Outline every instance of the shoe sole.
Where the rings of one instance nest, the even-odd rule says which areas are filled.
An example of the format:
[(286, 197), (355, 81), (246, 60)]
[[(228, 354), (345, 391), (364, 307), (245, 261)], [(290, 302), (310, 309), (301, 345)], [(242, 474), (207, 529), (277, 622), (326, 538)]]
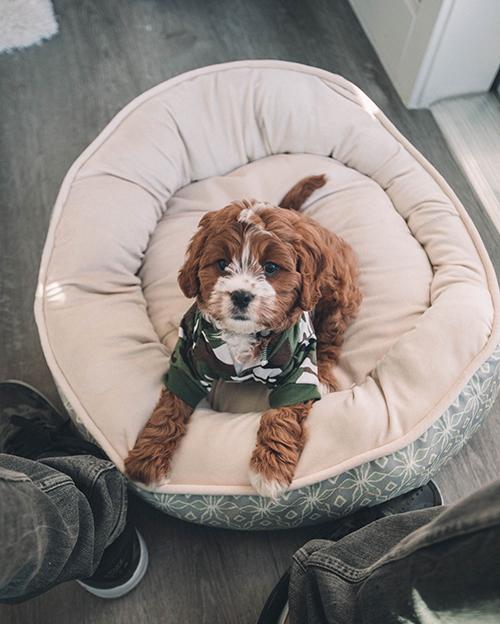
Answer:
[(429, 486), (434, 490), (434, 492), (436, 499), (436, 505), (434, 506), (440, 506), (444, 505), (444, 501), (442, 493), (440, 489), (434, 480), (430, 480), (429, 482)]
[(59, 417), (63, 420), (66, 418), (62, 415), (59, 409), (55, 407), (53, 403), (43, 394), (36, 388), (28, 383), (20, 380), (14, 379), (7, 379), (0, 382), (0, 386), (5, 383), (14, 384), (24, 387), (32, 392), (39, 397), (44, 400)]
[(142, 580), (147, 570), (149, 562), (149, 556), (146, 544), (141, 534), (136, 529), (136, 533), (140, 544), (140, 556), (138, 565), (131, 578), (125, 583), (116, 587), (102, 589), (96, 588), (86, 584), (82, 581), (78, 580), (77, 581), (86, 591), (100, 598), (107, 599), (115, 599), (124, 596), (133, 590)]
[(288, 621), (289, 611), (289, 603), (287, 602), (281, 614), (277, 623), (278, 624), (287, 624), (289, 620)]

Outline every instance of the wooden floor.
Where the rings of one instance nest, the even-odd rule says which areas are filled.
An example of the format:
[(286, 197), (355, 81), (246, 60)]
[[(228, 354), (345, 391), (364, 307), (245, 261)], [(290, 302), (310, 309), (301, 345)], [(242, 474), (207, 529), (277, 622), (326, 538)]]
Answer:
[(466, 174), (481, 203), (500, 233), (500, 97), (498, 93), (489, 92), (445, 99), (432, 105), (431, 110), (455, 157)]
[[(474, 220), (499, 272), (500, 268), (500, 240), (451, 155), (430, 112), (405, 110), (345, 0), (100, 0), (54, 0), (61, 33), (41, 46), (0, 57), (0, 319), (0, 378), (21, 378), (39, 387), (56, 401), (56, 392), (39, 346), (32, 310), (38, 266), (51, 211), (61, 181), (70, 164), (118, 110), (139, 93), (172, 76), (203, 65), (244, 58), (277, 58), (315, 65), (344, 75), (362, 88), (450, 182)], [(140, 587), (126, 599), (108, 603), (92, 597), (74, 583), (65, 584), (28, 603), (0, 609), (0, 624), (138, 624), (145, 622), (168, 624), (244, 624), (254, 622), (268, 593), (298, 546), (326, 529), (321, 527), (271, 533), (240, 533), (204, 528), (176, 521), (136, 501), (135, 512), (152, 554), (150, 571)], [(500, 405), (498, 401), (488, 421), (467, 447), (446, 465), (437, 480), (449, 501), (475, 489), (500, 474)]]

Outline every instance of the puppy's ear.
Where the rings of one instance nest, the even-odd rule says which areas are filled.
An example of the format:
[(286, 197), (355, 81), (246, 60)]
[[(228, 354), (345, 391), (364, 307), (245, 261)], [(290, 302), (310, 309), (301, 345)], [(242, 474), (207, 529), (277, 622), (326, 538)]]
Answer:
[(306, 222), (300, 222), (297, 226), (297, 231), (300, 235), (300, 239), (296, 244), (296, 249), (298, 257), (297, 262), (297, 269), (301, 275), (302, 280), (300, 296), (298, 302), (299, 307), (305, 311), (309, 311), (313, 309), (317, 303), (321, 295), (321, 284), (324, 271), (327, 265), (327, 260), (331, 252), (317, 225)]
[(191, 239), (187, 249), (185, 261), (178, 274), (178, 284), (184, 294), (187, 298), (193, 298), (197, 296), (200, 288), (200, 284), (198, 276), (201, 258), (205, 244), (209, 235), (210, 225), (214, 216), (216, 211), (205, 214), (199, 223), (197, 231)]

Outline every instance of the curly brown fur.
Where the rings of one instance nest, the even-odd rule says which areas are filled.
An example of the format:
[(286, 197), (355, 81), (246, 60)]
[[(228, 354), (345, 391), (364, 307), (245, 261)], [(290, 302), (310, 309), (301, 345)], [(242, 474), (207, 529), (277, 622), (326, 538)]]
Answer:
[[(352, 248), (342, 239), (312, 220), (304, 217), (315, 232), (310, 228), (303, 233), (305, 241), (314, 242), (315, 249), (320, 249), (320, 253), (313, 256), (313, 261), (320, 270), (317, 280), (309, 279), (309, 289), (313, 291), (312, 300), (315, 300), (313, 322), (318, 341), (318, 375), (321, 382), (331, 391), (337, 390), (338, 386), (332, 368), (338, 361), (346, 329), (358, 312), (362, 299), (358, 283), (358, 271), (357, 262)], [(282, 207), (297, 210), (314, 190), (323, 186), (326, 181), (325, 176), (319, 175), (303, 179), (288, 192), (280, 203)], [(315, 240), (316, 235), (320, 240)], [(311, 301), (308, 297), (307, 304)]]
[(312, 401), (296, 405), (269, 409), (262, 414), (260, 425), (257, 435), (257, 443), (250, 461), (251, 476), (253, 483), (257, 485), (259, 490), (274, 498), (287, 488), (293, 479), (297, 463), (305, 443), (306, 438), (305, 421), (312, 407)]
[(126, 474), (132, 479), (147, 484), (158, 481), (166, 477), (169, 471), (171, 459), (187, 429), (187, 422), (193, 411), (192, 407), (187, 404), (167, 389), (163, 389), (159, 400), (149, 420), (137, 439), (125, 462)]
[(356, 316), (362, 300), (362, 296), (358, 283), (358, 269), (354, 253), (349, 245), (339, 237), (322, 228), (331, 257), (330, 270), (326, 271), (320, 289), (321, 294), (315, 308), (313, 321), (318, 341), (317, 351), (319, 379), (323, 382), (331, 392), (338, 389), (337, 383), (331, 367), (338, 362), (346, 328)]
[(279, 203), (279, 206), (286, 209), (299, 210), (310, 195), (316, 190), (325, 185), (326, 181), (326, 176), (323, 174), (320, 175), (312, 176), (302, 179), (295, 185), (288, 192)]

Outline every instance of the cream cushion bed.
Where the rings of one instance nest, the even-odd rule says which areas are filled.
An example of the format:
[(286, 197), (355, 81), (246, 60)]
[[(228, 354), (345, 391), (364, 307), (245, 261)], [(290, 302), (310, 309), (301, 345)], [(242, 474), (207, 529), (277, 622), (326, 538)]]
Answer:
[(73, 417), (120, 468), (157, 400), (182, 315), (189, 306), (175, 281), (188, 241), (202, 215), (236, 199), (252, 197), (276, 203), (293, 184), (306, 175), (325, 173), (329, 181), (307, 201), (304, 211), (346, 239), (357, 253), (364, 299), (359, 316), (348, 331), (337, 373), (342, 389), (317, 401), (308, 421), (308, 439), (290, 492), (276, 502), (258, 497), (249, 484), (248, 465), (266, 396), (263, 386), (218, 385), (210, 401), (199, 404), (175, 459), (169, 481), (151, 490), (136, 487), (143, 496), (166, 511), (193, 521), (239, 528), (263, 528), (313, 522), (387, 499), (426, 480), (472, 434), (493, 401), (498, 385), (499, 352), (498, 287), (490, 261), (474, 226), (449, 186), (358, 88), (340, 77), (318, 69), (279, 61), (243, 61), (198, 69), (170, 80), (140, 96), (119, 113), (69, 170), (58, 196), (43, 255), (35, 311), (44, 353), (58, 387)]

